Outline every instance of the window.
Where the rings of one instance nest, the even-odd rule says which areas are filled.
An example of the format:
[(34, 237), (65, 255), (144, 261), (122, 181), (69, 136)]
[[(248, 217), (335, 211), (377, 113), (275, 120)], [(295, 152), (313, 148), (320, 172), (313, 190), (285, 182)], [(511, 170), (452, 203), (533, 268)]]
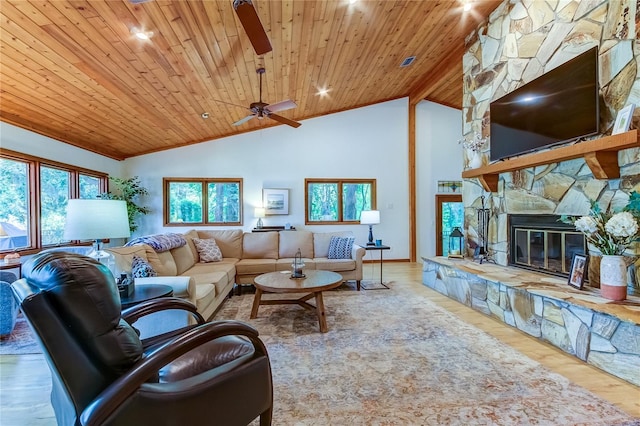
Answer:
[(0, 224), (0, 252), (17, 250), (31, 253), (48, 246), (68, 242), (63, 240), (67, 201), (71, 198), (96, 198), (99, 194), (107, 191), (107, 174), (105, 174), (2, 149), (0, 153)]
[(359, 222), (361, 211), (376, 209), (375, 194), (375, 179), (305, 179), (306, 224), (332, 224), (341, 223), (350, 224)]
[(235, 226), (242, 225), (242, 179), (204, 178), (163, 178), (164, 212), (164, 225), (182, 225), (187, 224), (212, 225), (224, 225)]

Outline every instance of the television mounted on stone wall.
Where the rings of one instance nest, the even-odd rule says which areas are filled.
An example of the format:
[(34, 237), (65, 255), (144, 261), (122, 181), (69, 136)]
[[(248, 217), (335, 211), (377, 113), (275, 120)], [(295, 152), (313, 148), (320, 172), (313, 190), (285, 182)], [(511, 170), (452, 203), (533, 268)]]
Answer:
[(594, 47), (502, 97), (490, 103), (490, 158), (491, 162), (549, 147), (599, 133), (598, 47)]

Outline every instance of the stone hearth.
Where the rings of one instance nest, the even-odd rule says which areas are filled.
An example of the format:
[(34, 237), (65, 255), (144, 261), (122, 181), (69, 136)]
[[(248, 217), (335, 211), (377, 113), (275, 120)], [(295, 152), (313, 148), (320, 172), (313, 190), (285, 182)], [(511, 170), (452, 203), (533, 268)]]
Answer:
[(478, 311), (498, 319), (534, 337), (552, 344), (567, 353), (635, 385), (640, 385), (640, 295), (630, 294), (625, 302), (614, 302), (601, 298), (598, 289), (588, 288), (578, 290), (568, 286), (566, 279), (521, 269), (489, 264), (480, 264), (465, 260), (438, 257), (434, 258), (423, 258), (423, 284)]

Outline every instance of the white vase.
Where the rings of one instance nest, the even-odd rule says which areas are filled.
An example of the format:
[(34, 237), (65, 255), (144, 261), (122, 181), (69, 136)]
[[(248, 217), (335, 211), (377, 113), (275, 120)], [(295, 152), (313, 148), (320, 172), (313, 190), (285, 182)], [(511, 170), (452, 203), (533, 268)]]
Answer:
[(600, 264), (600, 282), (601, 296), (606, 299), (620, 301), (626, 299), (627, 291), (627, 267), (624, 256), (607, 255), (603, 255)]
[(482, 162), (482, 156), (481, 152), (477, 151), (469, 150), (467, 151), (468, 163), (468, 168), (473, 169), (481, 167), (483, 163)]

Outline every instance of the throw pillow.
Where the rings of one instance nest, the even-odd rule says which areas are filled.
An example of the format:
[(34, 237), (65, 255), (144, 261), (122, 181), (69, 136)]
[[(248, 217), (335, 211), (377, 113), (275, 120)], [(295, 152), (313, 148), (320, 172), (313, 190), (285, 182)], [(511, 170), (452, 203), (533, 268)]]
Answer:
[(135, 278), (153, 277), (157, 276), (157, 274), (153, 267), (142, 258), (138, 256), (134, 255), (132, 262), (132, 277)]
[(355, 238), (356, 237), (342, 237), (332, 236), (330, 242), (329, 246), (328, 259), (350, 259)]
[(221, 251), (216, 242), (215, 239), (202, 239), (194, 238), (193, 241), (197, 250), (199, 255), (200, 261), (205, 263), (210, 262), (217, 262), (222, 260), (223, 258)]

